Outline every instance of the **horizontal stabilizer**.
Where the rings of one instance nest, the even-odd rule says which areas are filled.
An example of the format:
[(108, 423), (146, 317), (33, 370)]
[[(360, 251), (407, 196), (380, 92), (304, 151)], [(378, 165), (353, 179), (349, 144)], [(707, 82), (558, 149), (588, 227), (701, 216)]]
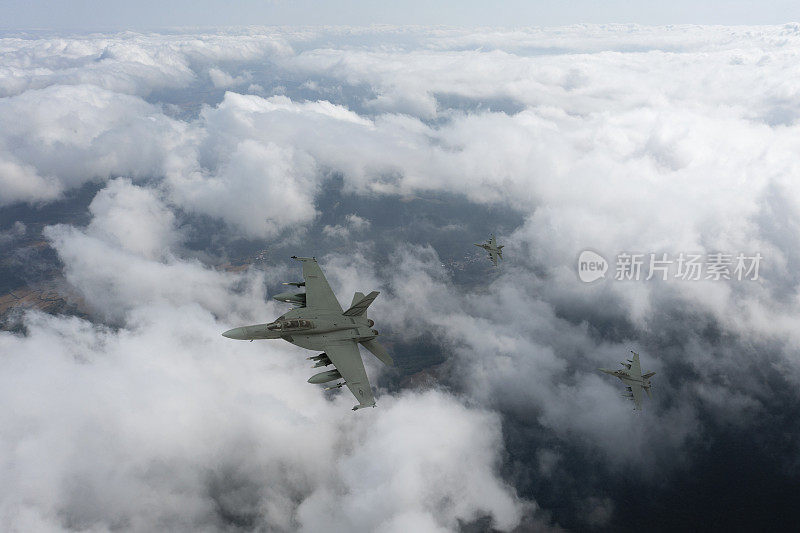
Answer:
[(379, 291), (372, 291), (371, 293), (356, 301), (352, 304), (350, 308), (344, 311), (343, 315), (348, 316), (359, 316), (365, 313), (370, 304), (376, 299), (379, 294)]
[(393, 360), (383, 346), (373, 339), (361, 343), (366, 348), (387, 366), (393, 366), (394, 364)]

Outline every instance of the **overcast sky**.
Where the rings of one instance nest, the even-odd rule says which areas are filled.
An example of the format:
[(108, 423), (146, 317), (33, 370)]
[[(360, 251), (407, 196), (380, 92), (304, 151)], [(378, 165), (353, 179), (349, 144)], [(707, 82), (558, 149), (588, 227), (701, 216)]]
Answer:
[(800, 3), (788, 0), (756, 1), (707, 1), (677, 0), (672, 2), (652, 1), (611, 0), (607, 1), (577, 0), (569, 2), (512, 0), (500, 2), (468, 0), (448, 0), (437, 2), (414, 0), (399, 2), (356, 0), (331, 2), (316, 0), (245, 0), (234, 2), (215, 0), (178, 0), (167, 2), (152, 0), (133, 2), (118, 0), (100, 1), (96, 0), (50, 1), (7, 0), (0, 4), (0, 29), (31, 29), (35, 28), (85, 30), (150, 29), (173, 26), (264, 25), (337, 25), (412, 24), (534, 26), (561, 25), (579, 23), (708, 24), (777, 24), (800, 20)]

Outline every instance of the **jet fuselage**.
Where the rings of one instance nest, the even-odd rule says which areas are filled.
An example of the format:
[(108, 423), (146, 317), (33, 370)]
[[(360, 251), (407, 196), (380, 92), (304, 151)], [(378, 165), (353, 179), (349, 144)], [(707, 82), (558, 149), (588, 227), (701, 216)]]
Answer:
[(475, 243), (475, 246), (481, 247), (487, 251), (496, 253), (501, 254), (503, 250), (501, 250), (503, 246), (493, 246), (490, 244), (481, 244)]
[(304, 348), (311, 349), (320, 349), (324, 342), (340, 340), (353, 340), (361, 342), (373, 339), (378, 335), (378, 331), (371, 329), (374, 321), (360, 316), (353, 317), (328, 313), (321, 313), (305, 308), (290, 311), (272, 322), (234, 328), (223, 333), (225, 337), (240, 340), (282, 339)]
[(603, 372), (617, 377), (625, 383), (628, 384), (636, 384), (640, 385), (644, 388), (650, 387), (651, 383), (649, 379), (645, 379), (642, 377), (638, 377), (634, 376), (623, 370), (615, 370), (601, 369)]

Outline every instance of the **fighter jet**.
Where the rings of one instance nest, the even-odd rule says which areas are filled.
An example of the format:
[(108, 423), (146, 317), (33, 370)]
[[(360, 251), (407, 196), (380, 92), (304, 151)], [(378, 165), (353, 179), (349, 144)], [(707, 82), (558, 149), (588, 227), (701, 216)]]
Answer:
[(489, 254), (490, 258), (496, 267), (498, 263), (498, 257), (502, 260), (502, 249), (505, 245), (497, 245), (494, 234), (492, 234), (490, 239), (486, 243), (480, 244), (475, 243), (474, 245), (482, 248), (486, 250)]
[(651, 394), (650, 391), (651, 383), (649, 378), (653, 376), (656, 372), (650, 372), (642, 374), (639, 358), (639, 354), (632, 351), (633, 358), (621, 363), (624, 368), (619, 370), (599, 369), (600, 371), (617, 377), (625, 383), (627, 391), (622, 397), (633, 400), (634, 404), (634, 410), (641, 410), (642, 389), (644, 389), (650, 398)]
[(352, 410), (376, 405), (358, 346), (362, 345), (386, 365), (393, 365), (393, 360), (386, 351), (375, 339), (380, 334), (371, 327), (375, 324), (366, 314), (367, 309), (379, 294), (376, 290), (367, 295), (356, 292), (349, 308), (343, 311), (315, 258), (293, 257), (301, 262), (304, 281), (288, 283), (297, 287), (305, 287), (305, 292), (290, 291), (273, 296), (276, 300), (295, 304), (294, 308), (270, 323), (239, 327), (221, 333), (225, 337), (241, 340), (270, 339), (282, 339), (300, 347), (323, 352), (318, 355), (306, 358), (315, 362), (312, 368), (334, 366), (334, 370), (329, 370), (313, 375), (307, 382), (314, 384), (321, 384), (342, 379), (339, 383), (325, 388), (329, 390), (346, 385), (359, 402)]

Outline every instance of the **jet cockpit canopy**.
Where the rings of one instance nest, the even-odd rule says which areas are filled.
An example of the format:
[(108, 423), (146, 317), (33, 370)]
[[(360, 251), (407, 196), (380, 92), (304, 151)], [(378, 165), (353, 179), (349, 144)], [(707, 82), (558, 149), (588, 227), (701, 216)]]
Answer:
[(293, 319), (291, 320), (277, 320), (274, 322), (267, 324), (267, 329), (271, 331), (280, 331), (304, 329), (310, 329), (314, 327), (310, 320), (302, 319)]

